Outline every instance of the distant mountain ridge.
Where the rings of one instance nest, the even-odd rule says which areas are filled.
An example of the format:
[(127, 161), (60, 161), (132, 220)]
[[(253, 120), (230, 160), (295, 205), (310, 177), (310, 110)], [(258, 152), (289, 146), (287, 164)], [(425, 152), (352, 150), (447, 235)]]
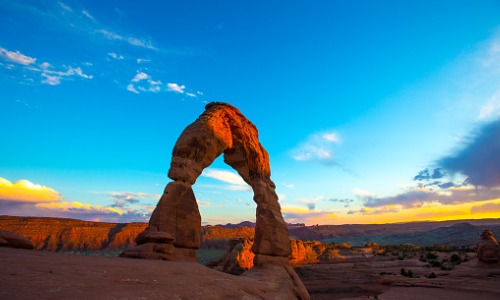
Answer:
[[(217, 227), (232, 228), (236, 228), (244, 226), (251, 228), (255, 228), (256, 223), (254, 222), (248, 221), (244, 221), (237, 224), (234, 224), (228, 223), (224, 225), (220, 224), (216, 225), (213, 225)], [(287, 223), (287, 228), (290, 229), (305, 227), (306, 225), (303, 223)], [(213, 226), (211, 225), (205, 225), (208, 226)]]
[(491, 230), (494, 235), (500, 235), (500, 219), (470, 219), (468, 220), (453, 220), (436, 222), (432, 221), (422, 222), (397, 223), (387, 224), (359, 224), (337, 225), (326, 225), (308, 226), (289, 230), (290, 237), (305, 240), (316, 240), (326, 242), (348, 243), (352, 245), (361, 246), (369, 242), (374, 242), (380, 245), (412, 244), (422, 246), (429, 246), (435, 244), (462, 246), (474, 244), (478, 242), (482, 230), (487, 229)]
[[(289, 237), (301, 240), (315, 240), (330, 243), (346, 243), (357, 246), (362, 246), (369, 242), (374, 242), (380, 245), (389, 245), (410, 244), (422, 246), (437, 244), (461, 246), (472, 245), (478, 242), (482, 230), (487, 229), (491, 230), (495, 236), (500, 236), (500, 219), (484, 219), (480, 220), (458, 220), (439, 222), (418, 222), (391, 224), (363, 224), (306, 226), (302, 224), (289, 224)], [(37, 250), (86, 252), (99, 251), (120, 251), (133, 244), (135, 237), (148, 225), (144, 223), (116, 223), (94, 222), (60, 218), (0, 216), (0, 228), (9, 231), (19, 234), (30, 239), (34, 243)], [(231, 224), (211, 226), (202, 226), (200, 240), (202, 249), (226, 249), (229, 239), (237, 237), (254, 237), (255, 230), (252, 222), (243, 222), (236, 225)]]

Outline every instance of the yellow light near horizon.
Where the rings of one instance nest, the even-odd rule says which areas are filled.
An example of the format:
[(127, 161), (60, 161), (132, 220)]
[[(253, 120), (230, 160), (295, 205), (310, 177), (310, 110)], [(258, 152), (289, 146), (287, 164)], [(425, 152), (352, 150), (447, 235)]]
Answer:
[(60, 194), (56, 191), (52, 189), (42, 185), (34, 184), (27, 180), (20, 180), (14, 183), (10, 182), (10, 181), (0, 177), (0, 199), (9, 201), (20, 202), (28, 202), (32, 203), (47, 202), (57, 201), (60, 197)]
[[(339, 225), (342, 224), (378, 224), (407, 222), (424, 221), (443, 221), (450, 220), (471, 219), (500, 218), (500, 199), (494, 199), (496, 200), (480, 201), (447, 205), (436, 203), (426, 204), (417, 208), (403, 208), (400, 206), (391, 205), (377, 211), (378, 210), (373, 208), (365, 209), (365, 214), (361, 213), (349, 214), (344, 213), (335, 215), (335, 217), (318, 213), (307, 218), (309, 224)], [(474, 208), (486, 207), (488, 210), (491, 205), (491, 210), (479, 211), (473, 212)], [(294, 212), (308, 214), (303, 210), (297, 210)], [(396, 208), (400, 209), (396, 212), (390, 211)]]

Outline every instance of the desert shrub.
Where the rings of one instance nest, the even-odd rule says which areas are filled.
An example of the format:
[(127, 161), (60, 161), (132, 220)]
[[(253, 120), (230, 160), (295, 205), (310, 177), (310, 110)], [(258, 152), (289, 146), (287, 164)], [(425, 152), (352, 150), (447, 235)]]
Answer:
[(424, 262), (426, 262), (427, 261), (425, 257), (422, 255), (419, 257), (419, 261)]
[(461, 257), (459, 255), (455, 254), (453, 254), (450, 258), (450, 262), (456, 265), (461, 263), (462, 261)]
[(432, 279), (433, 278), (437, 278), (437, 275), (433, 272), (431, 273), (426, 277)]
[(406, 277), (413, 278), (414, 276), (413, 272), (410, 270), (407, 271), (403, 268), (401, 268), (400, 273), (401, 275)]
[(431, 260), (430, 262), (429, 260), (429, 264), (433, 267), (440, 267), (442, 266), (441, 262), (435, 260)]
[(441, 268), (441, 270), (448, 271), (452, 270), (454, 268), (452, 266), (448, 266), (442, 265)]
[(437, 255), (431, 252), (429, 252), (426, 254), (426, 258), (429, 259), (437, 259)]

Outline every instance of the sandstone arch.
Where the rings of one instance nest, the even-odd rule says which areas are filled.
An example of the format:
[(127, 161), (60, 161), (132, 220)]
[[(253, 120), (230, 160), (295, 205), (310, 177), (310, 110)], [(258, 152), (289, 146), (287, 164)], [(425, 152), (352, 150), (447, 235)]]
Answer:
[(286, 265), (291, 252), (287, 228), (282, 216), (274, 184), (270, 178), (270, 167), (268, 153), (259, 142), (257, 128), (236, 108), (226, 103), (212, 102), (207, 105), (203, 114), (183, 131), (175, 144), (168, 176), (174, 181), (166, 186), (165, 191), (151, 217), (148, 228), (136, 238), (137, 247), (125, 251), (122, 256), (172, 260), (195, 259), (195, 251), (200, 245), (201, 218), (193, 191), (192, 186), (205, 168), (209, 166), (219, 155), (224, 154), (224, 161), (236, 170), (243, 180), (251, 186), (254, 193), (254, 200), (257, 204), (255, 238), (252, 250), (255, 254), (254, 265)]

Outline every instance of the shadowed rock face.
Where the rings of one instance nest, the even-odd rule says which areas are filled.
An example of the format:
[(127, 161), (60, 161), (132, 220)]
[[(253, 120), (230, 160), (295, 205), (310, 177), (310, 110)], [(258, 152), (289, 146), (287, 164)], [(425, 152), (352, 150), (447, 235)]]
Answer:
[[(204, 169), (210, 165), (219, 155), (224, 154), (224, 161), (236, 170), (241, 177), (252, 187), (254, 194), (254, 199), (257, 204), (256, 217), (255, 240), (251, 250), (256, 254), (256, 265), (263, 261), (268, 262), (282, 263), (291, 253), (290, 245), (288, 241), (288, 230), (282, 216), (274, 184), (270, 178), (270, 167), (268, 154), (258, 140), (258, 132), (255, 126), (234, 107), (228, 104), (216, 102), (208, 104), (204, 113), (184, 130), (175, 144), (170, 169), (167, 175), (174, 180), (167, 185), (166, 189), (150, 219), (148, 228), (139, 235), (136, 241), (138, 245), (144, 244), (148, 236), (161, 232), (169, 233), (174, 239), (171, 243), (178, 249), (196, 249), (200, 247), (200, 231), (201, 219), (192, 187)], [(124, 256), (138, 256), (132, 249), (122, 255)], [(158, 258), (167, 260), (172, 259), (168, 254), (162, 253)], [(185, 253), (194, 253), (190, 251)]]
[(120, 256), (140, 258), (170, 260), (195, 260), (195, 252), (200, 246), (201, 219), (192, 186), (205, 168), (209, 166), (219, 155), (224, 154), (224, 161), (236, 170), (246, 183), (252, 187), (257, 205), (254, 243), (251, 250), (255, 255), (253, 262), (254, 268), (244, 273), (243, 276), (254, 277), (263, 280), (274, 279), (283, 289), (282, 295), (275, 295), (281, 297), (291, 290), (295, 297), (301, 299), (310, 299), (306, 289), (287, 261), (291, 251), (286, 224), (283, 219), (274, 184), (270, 178), (269, 156), (258, 140), (258, 132), (255, 126), (234, 107), (224, 103), (217, 102), (208, 104), (204, 113), (183, 131), (174, 146), (170, 168), (168, 175), (174, 181), (169, 183), (150, 219), (148, 227), (135, 239), (137, 246), (123, 252)]
[(35, 247), (32, 241), (22, 236), (15, 233), (0, 229), (0, 247), (6, 247), (17, 248), (33, 250)]
[(488, 230), (484, 230), (481, 235), (481, 240), (478, 246), (477, 253), (477, 257), (479, 261), (489, 264), (495, 264), (500, 262), (500, 247), (494, 236), (492, 232)]

